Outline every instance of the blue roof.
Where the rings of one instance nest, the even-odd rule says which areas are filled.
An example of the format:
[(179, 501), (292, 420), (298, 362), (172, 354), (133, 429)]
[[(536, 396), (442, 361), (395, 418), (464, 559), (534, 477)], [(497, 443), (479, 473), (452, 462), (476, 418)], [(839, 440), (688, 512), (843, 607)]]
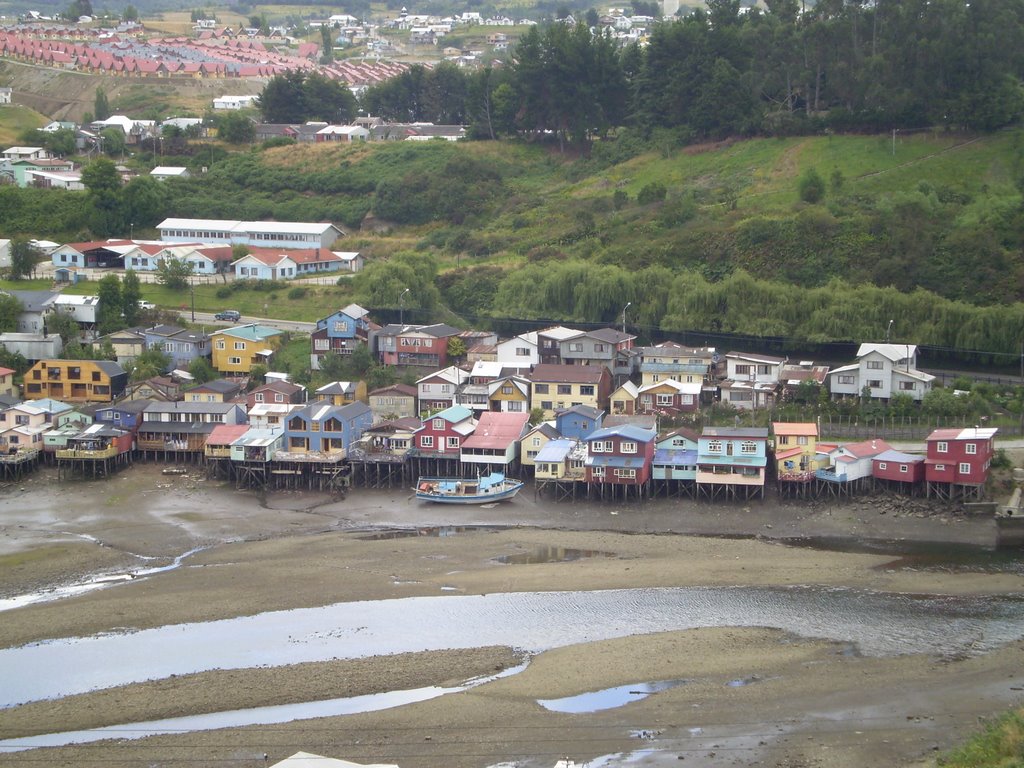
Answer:
[(648, 442), (654, 440), (657, 435), (656, 431), (645, 429), (629, 424), (606, 427), (595, 431), (583, 438), (587, 442), (597, 439), (603, 439), (613, 437), (623, 437), (640, 442)]
[(453, 423), (458, 423), (470, 417), (474, 414), (470, 409), (460, 405), (454, 405), (429, 417), (430, 419), (441, 418)]
[(565, 459), (575, 446), (577, 441), (562, 438), (551, 440), (543, 446), (534, 458), (534, 462), (559, 462)]

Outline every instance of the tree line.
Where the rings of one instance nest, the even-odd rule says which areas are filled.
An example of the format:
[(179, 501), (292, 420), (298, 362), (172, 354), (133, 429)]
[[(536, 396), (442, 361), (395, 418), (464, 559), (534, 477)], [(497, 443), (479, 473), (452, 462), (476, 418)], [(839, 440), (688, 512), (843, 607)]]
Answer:
[(446, 63), (432, 69), (415, 66), (395, 78), (365, 90), (361, 106), (388, 119), (468, 123), (480, 139), (502, 135), (551, 136), (580, 144), (617, 126), (672, 130), (681, 143), (733, 135), (783, 135), (831, 129), (877, 131), (938, 125), (987, 131), (1015, 121), (1024, 107), (1020, 84), (1024, 68), (1024, 0), (821, 0), (806, 10), (795, 0), (767, 0), (765, 9), (740, 7), (740, 0), (708, 0), (706, 9), (652, 26), (647, 44), (621, 47), (599, 28), (561, 23), (531, 27), (520, 39), (507, 66), (465, 71)]

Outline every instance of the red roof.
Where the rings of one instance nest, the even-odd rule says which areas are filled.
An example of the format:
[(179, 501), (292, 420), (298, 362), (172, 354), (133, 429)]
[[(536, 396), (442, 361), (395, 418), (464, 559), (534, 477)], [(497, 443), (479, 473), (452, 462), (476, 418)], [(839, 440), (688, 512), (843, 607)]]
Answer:
[(233, 425), (222, 424), (215, 427), (210, 434), (207, 440), (207, 445), (229, 445), (250, 430), (249, 424)]
[(872, 457), (891, 449), (891, 448), (883, 439), (876, 439), (857, 443), (852, 443), (844, 444), (844, 448), (855, 457), (860, 458)]
[(464, 441), (463, 446), (467, 448), (502, 449), (519, 440), (523, 433), (523, 429), (529, 420), (529, 414), (523, 413), (499, 412), (486, 412), (481, 415), (476, 428), (472, 435)]

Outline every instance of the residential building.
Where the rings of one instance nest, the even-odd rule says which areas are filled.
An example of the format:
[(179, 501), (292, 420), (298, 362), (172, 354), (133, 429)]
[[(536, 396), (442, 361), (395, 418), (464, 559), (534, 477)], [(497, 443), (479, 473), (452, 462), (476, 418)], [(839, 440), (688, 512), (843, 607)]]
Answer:
[(535, 365), (540, 362), (540, 356), (538, 350), (538, 332), (528, 332), (497, 343), (495, 354), (495, 360), (503, 364), (525, 368)]
[(555, 414), (555, 426), (559, 435), (571, 439), (581, 440), (593, 432), (602, 428), (605, 415), (603, 411), (591, 406), (578, 405), (561, 410)]
[(237, 401), (242, 393), (242, 387), (238, 382), (226, 379), (216, 379), (185, 389), (183, 398), (185, 402), (216, 402), (220, 403)]
[(338, 255), (327, 249), (312, 248), (300, 249), (280, 249), (251, 247), (248, 254), (234, 262), (232, 266), (237, 279), (266, 280), (280, 280), (317, 274), (342, 271), (346, 266), (346, 262)]
[(509, 474), (519, 460), (519, 441), (527, 430), (529, 418), (529, 413), (497, 412), (486, 412), (481, 414), (473, 433), (464, 439), (461, 444), (460, 461), (465, 465), (473, 465), (480, 473), (499, 471)]
[(143, 330), (147, 348), (159, 347), (163, 353), (170, 357), (173, 368), (187, 369), (197, 358), (211, 358), (212, 344), (210, 335), (203, 332), (183, 328), (179, 326), (161, 324)]
[(636, 412), (649, 414), (654, 413), (673, 415), (684, 413), (692, 413), (699, 410), (701, 393), (703, 385), (702, 381), (684, 382), (671, 379), (661, 381), (641, 386), (638, 392)]
[(627, 380), (614, 390), (610, 396), (610, 405), (611, 413), (618, 415), (631, 415), (637, 412), (637, 406), (639, 398), (639, 388), (631, 381)]
[(136, 326), (132, 328), (127, 328), (96, 338), (92, 343), (93, 350), (97, 352), (102, 349), (108, 343), (116, 355), (116, 361), (123, 365), (132, 361), (146, 350), (146, 340), (143, 327)]
[(29, 400), (52, 398), (68, 402), (112, 402), (120, 397), (127, 383), (128, 375), (118, 363), (104, 360), (66, 360), (50, 359), (37, 362), (25, 374), (23, 396)]
[(711, 499), (722, 497), (750, 499), (759, 495), (763, 498), (766, 477), (768, 428), (705, 427), (698, 441), (697, 493)]
[(776, 357), (767, 355), (738, 352), (730, 352), (725, 355), (726, 363), (726, 379), (737, 381), (752, 382), (774, 384), (778, 382), (782, 367), (787, 362), (786, 358)]
[(586, 474), (587, 445), (583, 442), (565, 438), (556, 438), (547, 441), (532, 460), (534, 467), (534, 477), (540, 483), (547, 481), (584, 481)]
[(324, 318), (318, 320), (316, 329), (311, 333), (311, 352), (310, 361), (312, 370), (321, 370), (321, 364), (325, 356), (332, 354), (348, 357), (357, 346), (368, 344), (370, 330), (376, 326), (369, 319), (367, 310), (355, 304), (351, 304)]
[(268, 365), (273, 355), (281, 345), (282, 332), (275, 328), (254, 324), (248, 324), (218, 331), (211, 334), (212, 362), (213, 368), (223, 374), (240, 375), (248, 374), (254, 365)]
[(180, 400), (182, 395), (182, 385), (177, 381), (168, 377), (154, 377), (145, 380), (128, 384), (125, 390), (124, 399), (145, 399), (163, 402), (168, 402)]
[(872, 476), (875, 481), (879, 481), (890, 487), (894, 485), (901, 490), (909, 490), (913, 493), (926, 480), (926, 456), (910, 454), (895, 450), (888, 450), (874, 457), (872, 461)]
[(704, 384), (710, 400), (715, 390), (715, 365), (718, 361), (718, 355), (715, 349), (710, 347), (698, 348), (686, 347), (674, 342), (666, 342), (654, 346), (642, 347), (637, 350), (640, 358), (639, 368), (641, 377), (640, 386), (671, 380), (686, 383), (698, 382)]
[(815, 474), (816, 479), (829, 483), (841, 485), (858, 484), (862, 481), (871, 477), (873, 458), (891, 449), (891, 445), (881, 439), (873, 439), (866, 441), (842, 444), (831, 448), (824, 454), (827, 459), (827, 467), (819, 467)]
[(522, 466), (529, 468), (534, 467), (536, 458), (548, 443), (561, 437), (556, 427), (550, 422), (541, 422), (528, 430), (521, 439), (519, 452)]
[(833, 397), (861, 396), (866, 388), (871, 399), (887, 400), (896, 394), (906, 395), (920, 402), (932, 387), (935, 376), (917, 370), (918, 346), (909, 344), (863, 343), (858, 350), (856, 363), (833, 369), (828, 374), (829, 389)]
[(141, 399), (137, 400), (122, 400), (116, 403), (99, 407), (93, 415), (93, 421), (113, 426), (134, 433), (142, 423), (145, 410), (152, 405), (152, 401)]
[(307, 401), (307, 389), (302, 385), (280, 380), (271, 380), (256, 387), (246, 395), (246, 404), (249, 409), (261, 403), (280, 404), (301, 404)]
[(271, 429), (283, 429), (291, 413), (303, 407), (304, 403), (274, 402), (258, 402), (247, 407), (247, 417), (249, 425), (255, 428), (266, 430)]
[(463, 406), (455, 405), (422, 420), (422, 425), (414, 436), (414, 448), (419, 455), (430, 456), (443, 456), (456, 458), (460, 456), (463, 441), (474, 432), (477, 423), (471, 410)]
[(317, 389), (315, 393), (315, 399), (328, 401), (335, 405), (344, 405), (358, 401), (367, 402), (366, 382), (361, 381), (337, 381), (331, 382)]
[(376, 350), (381, 362), (386, 365), (427, 367), (431, 369), (443, 368), (447, 365), (448, 355), (447, 349), (449, 339), (459, 334), (460, 330), (445, 324), (436, 324), (427, 326), (393, 325), (385, 326), (375, 335)]
[(18, 395), (17, 388), (14, 382), (14, 376), (17, 372), (12, 369), (0, 366), (0, 395)]
[(523, 413), (529, 413), (531, 384), (527, 377), (513, 374), (495, 379), (487, 385), (487, 391), (488, 409), (492, 411)]
[(676, 495), (681, 491), (692, 492), (696, 483), (699, 445), (700, 436), (695, 432), (686, 428), (678, 428), (658, 438), (655, 444), (655, 452), (652, 464), (652, 479), (656, 486), (664, 486), (669, 496)]
[(597, 330), (582, 332), (559, 341), (559, 354), (562, 364), (591, 366), (602, 365), (608, 368), (615, 381), (621, 381), (629, 378), (633, 373), (638, 357), (631, 349), (635, 336), (610, 328), (602, 328)]
[(189, 403), (175, 401), (154, 403), (143, 411), (143, 422), (138, 426), (136, 443), (138, 450), (144, 454), (171, 460), (193, 460), (203, 455), (207, 439), (217, 426), (223, 424), (240, 425), (246, 423), (244, 404), (234, 403), (200, 402)]
[(773, 422), (772, 429), (775, 439), (775, 454), (777, 478), (779, 482), (810, 482), (814, 477), (816, 472), (824, 463), (824, 457), (819, 457), (817, 447), (818, 431), (817, 424), (812, 422), (803, 423)]
[(655, 448), (656, 432), (629, 425), (614, 427), (606, 427), (592, 432), (581, 440), (588, 446), (588, 455), (585, 462), (587, 483), (598, 485), (644, 486), (650, 481)]
[(368, 395), (369, 405), (375, 417), (375, 422), (400, 419), (418, 416), (419, 411), (417, 407), (417, 388), (409, 385), (399, 383), (371, 391)]
[(543, 364), (561, 364), (561, 342), (582, 333), (578, 330), (559, 326), (555, 326), (536, 332), (536, 339), (539, 362)]
[(780, 388), (779, 397), (782, 402), (792, 402), (800, 398), (805, 400), (818, 397), (821, 390), (826, 386), (829, 370), (828, 365), (815, 365), (813, 361), (800, 361), (796, 363), (786, 363), (782, 368), (780, 374)]
[(285, 450), (289, 453), (314, 453), (347, 455), (348, 449), (361, 438), (364, 431), (372, 425), (373, 417), (369, 408), (365, 403), (357, 402), (339, 406), (319, 399), (294, 410), (288, 417), (285, 432)]
[(997, 428), (967, 428), (937, 429), (926, 438), (926, 450), (925, 475), (928, 494), (950, 499), (958, 497), (971, 498), (982, 498), (992, 459), (995, 452), (994, 441)]
[(544, 412), (543, 418), (548, 419), (553, 417), (556, 411), (578, 405), (587, 405), (603, 411), (606, 407), (611, 390), (612, 375), (606, 366), (568, 365), (540, 364), (536, 365), (531, 375), (531, 408), (539, 408)]
[(459, 388), (469, 380), (469, 373), (455, 366), (450, 366), (423, 377), (417, 381), (417, 396), (420, 412), (425, 413), (448, 408), (456, 403), (456, 395)]

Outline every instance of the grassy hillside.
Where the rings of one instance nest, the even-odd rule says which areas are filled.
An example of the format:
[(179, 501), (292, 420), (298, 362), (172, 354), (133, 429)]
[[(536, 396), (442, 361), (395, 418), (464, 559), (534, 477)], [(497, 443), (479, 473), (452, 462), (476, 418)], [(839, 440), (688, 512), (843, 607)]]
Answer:
[(51, 121), (45, 116), (27, 107), (12, 104), (0, 107), (0, 146), (6, 147), (20, 142), (20, 135), (26, 130), (42, 127)]

